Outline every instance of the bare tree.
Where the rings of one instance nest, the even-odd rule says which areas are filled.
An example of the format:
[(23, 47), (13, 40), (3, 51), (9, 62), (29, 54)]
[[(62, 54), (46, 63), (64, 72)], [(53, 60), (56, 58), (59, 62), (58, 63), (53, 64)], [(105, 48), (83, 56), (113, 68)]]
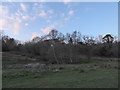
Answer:
[(49, 35), (51, 39), (51, 46), (53, 50), (53, 54), (55, 59), (58, 65), (59, 62), (56, 55), (54, 45), (55, 47), (55, 43), (54, 40), (57, 36), (58, 35), (58, 31), (53, 29), (53, 31), (52, 29), (49, 33)]

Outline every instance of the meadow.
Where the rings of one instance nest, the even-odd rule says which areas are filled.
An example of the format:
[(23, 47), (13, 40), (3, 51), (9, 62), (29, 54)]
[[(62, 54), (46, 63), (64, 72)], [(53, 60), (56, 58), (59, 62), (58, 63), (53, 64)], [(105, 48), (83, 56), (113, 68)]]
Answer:
[[(43, 62), (34, 61), (30, 60), (29, 59), (27, 56), (23, 56), (13, 53), (15, 54), (9, 53), (3, 53), (3, 59), (2, 61), (3, 67), (2, 84), (3, 88), (118, 88), (118, 70), (120, 69), (118, 66), (118, 61), (112, 60), (92, 60), (89, 62), (83, 62), (76, 64), (47, 64), (47, 65)], [(27, 67), (25, 66), (30, 65), (30, 63), (34, 65), (37, 65), (39, 62), (39, 68), (38, 66), (34, 67)], [(28, 59), (28, 63), (27, 61)]]

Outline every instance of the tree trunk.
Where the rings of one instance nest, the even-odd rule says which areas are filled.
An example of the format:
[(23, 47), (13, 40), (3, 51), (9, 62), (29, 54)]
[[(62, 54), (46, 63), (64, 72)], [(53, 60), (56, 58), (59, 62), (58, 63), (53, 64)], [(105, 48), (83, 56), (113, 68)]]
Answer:
[(54, 46), (52, 46), (53, 50), (54, 57), (58, 65), (58, 63), (59, 63), (56, 56), (54, 48)]

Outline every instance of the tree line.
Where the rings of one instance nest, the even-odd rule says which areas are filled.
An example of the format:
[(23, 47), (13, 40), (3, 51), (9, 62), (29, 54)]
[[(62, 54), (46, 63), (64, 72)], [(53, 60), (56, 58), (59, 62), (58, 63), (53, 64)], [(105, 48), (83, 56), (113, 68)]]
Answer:
[(104, 57), (116, 57), (120, 56), (119, 54), (118, 56), (118, 47), (120, 43), (112, 35), (108, 34), (107, 34), (103, 37), (98, 38), (100, 39), (96, 39), (96, 38), (91, 36), (83, 35), (79, 32), (75, 31), (71, 34), (68, 33), (65, 35), (61, 33), (54, 29), (50, 31), (48, 35), (46, 35), (39, 37), (38, 36), (34, 38), (30, 41), (28, 41), (24, 43), (19, 43), (19, 41), (14, 39), (15, 38), (10, 38), (10, 37), (6, 35), (2, 35), (1, 39), (0, 39), (2, 43), (2, 51), (5, 52), (16, 51), (22, 53), (26, 55), (30, 55), (32, 57), (38, 57), (38, 60), (45, 61), (51, 63), (76, 63), (80, 62), (82, 57), (86, 57), (88, 61), (92, 57), (97, 57), (95, 56)]

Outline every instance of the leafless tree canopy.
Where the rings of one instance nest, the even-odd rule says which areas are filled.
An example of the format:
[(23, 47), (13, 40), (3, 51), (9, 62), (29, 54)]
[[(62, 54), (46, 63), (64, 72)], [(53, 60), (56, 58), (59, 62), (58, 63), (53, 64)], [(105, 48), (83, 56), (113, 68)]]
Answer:
[(50, 31), (48, 35), (45, 35), (41, 37), (36, 37), (32, 40), (23, 44), (19, 43), (20, 42), (16, 40), (13, 38), (8, 37), (10, 36), (2, 35), (1, 42), (2, 40), (2, 51), (4, 52), (15, 51), (20, 52), (26, 55), (36, 56), (40, 58), (37, 59), (42, 60), (51, 63), (76, 63), (80, 62), (81, 58), (84, 56), (88, 58), (89, 59), (94, 56), (105, 57), (118, 57), (118, 44), (120, 44), (120, 42), (116, 41), (112, 35), (110, 34), (106, 34), (104, 37), (97, 39), (96, 38), (91, 36), (83, 35), (79, 32), (75, 31), (71, 34), (68, 34), (68, 33), (65, 35), (61, 33), (54, 29)]

